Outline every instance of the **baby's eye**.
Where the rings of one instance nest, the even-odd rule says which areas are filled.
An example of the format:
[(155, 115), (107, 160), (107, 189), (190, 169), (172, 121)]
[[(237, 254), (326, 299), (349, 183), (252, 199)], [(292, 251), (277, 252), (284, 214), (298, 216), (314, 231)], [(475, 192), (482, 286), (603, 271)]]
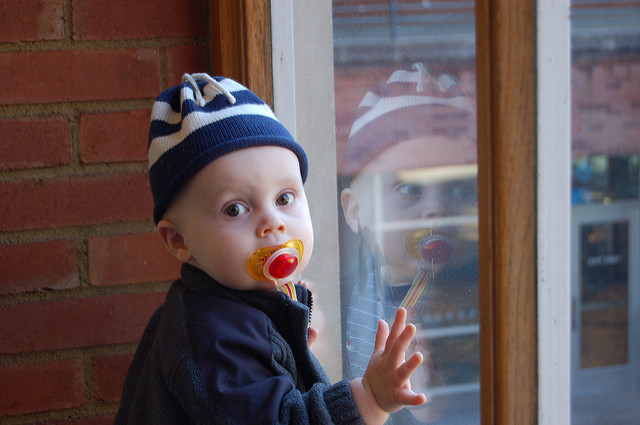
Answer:
[(291, 192), (285, 192), (281, 194), (280, 194), (276, 200), (276, 204), (280, 206), (283, 206), (291, 204), (295, 199), (295, 195)]
[(467, 198), (470, 194), (470, 188), (463, 186), (456, 186), (451, 190), (451, 194), (453, 198), (459, 199), (463, 199)]
[(458, 200), (474, 201), (477, 196), (476, 192), (477, 190), (477, 185), (475, 181), (461, 181), (455, 182), (450, 185), (449, 191), (452, 197)]
[(248, 212), (248, 211), (247, 207), (240, 203), (233, 203), (225, 207), (224, 212), (227, 216), (234, 217), (236, 217), (244, 214)]
[(406, 196), (416, 197), (422, 195), (423, 191), (423, 187), (420, 185), (412, 183), (401, 183), (395, 188), (399, 193)]

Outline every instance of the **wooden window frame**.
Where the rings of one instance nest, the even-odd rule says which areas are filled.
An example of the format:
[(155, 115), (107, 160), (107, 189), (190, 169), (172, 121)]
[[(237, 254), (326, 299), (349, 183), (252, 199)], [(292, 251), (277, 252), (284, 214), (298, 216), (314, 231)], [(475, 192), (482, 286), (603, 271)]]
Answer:
[[(536, 9), (534, 0), (476, 0), (476, 17), (479, 186), (480, 348), (481, 415), (483, 424), (512, 424), (525, 425), (537, 423), (537, 324), (536, 163)], [(271, 104), (273, 97), (269, 0), (245, 0), (233, 2), (212, 1), (213, 56), (215, 73), (232, 77), (242, 82)]]
[(234, 79), (249, 88), (267, 103), (273, 106), (273, 92), (271, 50), (270, 0), (239, 0), (235, 1), (213, 0), (211, 4), (211, 14), (213, 69), (215, 75), (222, 75)]
[(536, 224), (536, 22), (535, 0), (477, 0), (476, 5), (476, 37), (478, 106), (479, 208), (480, 340), (481, 412), (483, 424), (535, 424), (537, 420), (537, 341), (536, 296), (537, 281)]

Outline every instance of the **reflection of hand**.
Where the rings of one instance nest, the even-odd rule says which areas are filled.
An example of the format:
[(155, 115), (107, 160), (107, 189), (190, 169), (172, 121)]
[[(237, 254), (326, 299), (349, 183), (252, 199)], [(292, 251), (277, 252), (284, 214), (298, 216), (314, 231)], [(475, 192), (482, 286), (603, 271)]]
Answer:
[(421, 423), (428, 424), (436, 421), (441, 418), (446, 407), (446, 397), (441, 395), (436, 395), (430, 394), (430, 390), (435, 386), (443, 386), (443, 381), (442, 376), (435, 372), (435, 366), (430, 351), (430, 346), (429, 339), (425, 336), (417, 336), (414, 343), (410, 348), (410, 352), (420, 352), (423, 356), (423, 362), (412, 375), (410, 379), (411, 385), (414, 391), (424, 393), (427, 397), (426, 404), (410, 410), (411, 414)]
[(415, 343), (411, 344), (409, 352), (417, 352), (421, 353), (423, 357), (423, 361), (416, 371), (411, 377), (411, 382), (412, 386), (415, 390), (426, 394), (430, 387), (434, 368), (433, 361), (430, 354), (429, 340), (425, 337), (417, 337), (414, 339)]
[(416, 331), (414, 324), (405, 324), (407, 313), (405, 309), (399, 308), (390, 332), (386, 322), (380, 319), (377, 330), (374, 352), (363, 377), (362, 383), (366, 391), (373, 394), (379, 406), (386, 412), (394, 412), (406, 405), (419, 405), (425, 402), (426, 398), (424, 394), (419, 394), (412, 391), (409, 379), (422, 362), (423, 358), (421, 353), (415, 353), (405, 362), (405, 353)]

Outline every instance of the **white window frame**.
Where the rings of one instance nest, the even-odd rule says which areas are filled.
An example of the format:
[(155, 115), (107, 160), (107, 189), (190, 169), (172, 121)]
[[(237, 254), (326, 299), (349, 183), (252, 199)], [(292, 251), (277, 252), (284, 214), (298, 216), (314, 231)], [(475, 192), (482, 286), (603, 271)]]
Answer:
[(312, 259), (303, 277), (309, 280), (314, 296), (314, 304), (312, 325), (320, 327), (319, 341), (312, 346), (312, 350), (319, 359), (332, 382), (340, 380), (342, 375), (338, 238), (338, 215), (336, 151), (334, 114), (333, 46), (331, 2), (323, 0), (271, 0), (271, 13), (274, 112), (306, 151), (310, 165), (309, 177), (305, 185), (314, 227), (315, 241)]
[(570, 228), (571, 150), (570, 71), (571, 63), (570, 30), (570, 0), (538, 0), (537, 5), (537, 140), (538, 154), (537, 226), (538, 340), (538, 424), (543, 425), (570, 425), (571, 288), (570, 265)]

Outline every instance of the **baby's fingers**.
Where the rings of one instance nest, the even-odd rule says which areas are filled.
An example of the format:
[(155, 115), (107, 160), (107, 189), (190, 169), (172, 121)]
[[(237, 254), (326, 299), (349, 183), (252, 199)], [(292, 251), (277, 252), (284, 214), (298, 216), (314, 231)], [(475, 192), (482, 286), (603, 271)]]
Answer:
[(415, 393), (409, 388), (402, 390), (398, 395), (397, 399), (401, 404), (406, 405), (415, 406), (423, 404), (426, 402), (426, 395), (422, 393)]
[(409, 379), (410, 377), (423, 362), (423, 357), (421, 353), (414, 353), (411, 357), (396, 370), (395, 377), (396, 381), (399, 385), (399, 389), (396, 400), (400, 403), (406, 405), (420, 405), (426, 402), (426, 395), (412, 391)]
[(385, 320), (380, 319), (378, 322), (378, 327), (375, 340), (374, 351), (379, 351), (384, 349), (389, 336), (389, 329), (388, 325)]
[(318, 334), (318, 332), (315, 328), (311, 327), (309, 327), (308, 332), (308, 347), (310, 348), (317, 338)]
[(407, 313), (405, 309), (401, 307), (397, 310), (395, 319), (394, 319), (389, 336), (387, 340), (387, 351), (390, 347), (390, 345), (395, 343), (395, 341), (401, 333), (405, 327), (406, 317), (407, 317)]
[(405, 362), (396, 370), (395, 377), (398, 383), (403, 384), (408, 381), (410, 377), (417, 369), (421, 365), (423, 361), (423, 356), (420, 352), (415, 353)]
[(400, 333), (395, 340), (392, 341), (390, 336), (387, 342), (387, 348), (389, 352), (390, 359), (398, 364), (404, 361), (405, 352), (406, 352), (416, 332), (416, 327), (412, 324), (407, 324), (404, 328)]

